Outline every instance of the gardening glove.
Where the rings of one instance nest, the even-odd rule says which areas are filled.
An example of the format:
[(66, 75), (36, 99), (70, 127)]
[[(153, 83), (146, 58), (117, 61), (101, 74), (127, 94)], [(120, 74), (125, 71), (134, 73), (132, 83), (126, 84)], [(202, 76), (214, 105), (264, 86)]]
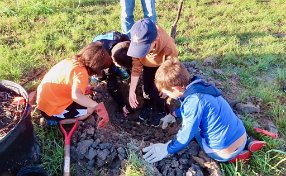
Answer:
[(177, 122), (176, 121), (175, 117), (171, 114), (170, 113), (168, 114), (164, 117), (159, 120), (163, 122), (162, 126), (162, 129), (166, 129), (168, 125), (169, 124)]
[(145, 152), (145, 155), (144, 153), (143, 157), (148, 163), (153, 163), (161, 160), (166, 157), (167, 157), (168, 153), (167, 149), (168, 145), (171, 141), (168, 142), (164, 144), (164, 143), (151, 144), (150, 146), (143, 148), (143, 152)]
[(98, 115), (101, 119), (98, 123), (97, 127), (100, 128), (104, 128), (106, 126), (109, 121), (109, 117), (106, 109), (103, 102), (102, 102), (98, 104), (96, 108), (96, 111)]

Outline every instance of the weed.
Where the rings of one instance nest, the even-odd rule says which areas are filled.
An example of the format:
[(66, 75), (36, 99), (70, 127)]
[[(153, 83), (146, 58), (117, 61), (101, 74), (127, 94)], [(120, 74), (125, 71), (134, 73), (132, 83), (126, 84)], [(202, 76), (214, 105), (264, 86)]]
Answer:
[(64, 172), (63, 171), (63, 167), (64, 157), (63, 159), (64, 154), (63, 145), (64, 147), (62, 136), (60, 131), (58, 127), (50, 128), (42, 128), (36, 125), (34, 125), (36, 130), (36, 134), (37, 134), (40, 140), (41, 145), (43, 154), (41, 159), (42, 163), (42, 165), (47, 171), (49, 175), (61, 175), (60, 173)]

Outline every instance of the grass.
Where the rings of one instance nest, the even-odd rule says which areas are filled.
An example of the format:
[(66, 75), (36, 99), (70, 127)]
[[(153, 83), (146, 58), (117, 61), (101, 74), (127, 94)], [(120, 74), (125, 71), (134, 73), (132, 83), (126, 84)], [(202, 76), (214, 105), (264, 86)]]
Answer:
[(139, 148), (138, 149), (138, 144), (136, 144), (132, 139), (131, 142), (127, 144), (128, 157), (126, 162), (125, 167), (122, 173), (123, 175), (128, 176), (143, 176), (141, 175), (151, 176), (156, 175), (156, 171), (155, 173), (154, 168), (152, 168), (150, 164), (146, 164), (148, 163), (137, 153), (140, 153), (141, 152)]
[[(42, 148), (42, 158), (41, 156), (42, 165), (46, 170), (48, 173), (48, 175), (61, 175), (61, 173), (63, 173), (64, 150), (63, 145), (64, 147), (64, 140), (59, 128), (55, 127), (49, 128), (42, 128), (36, 124), (34, 124), (35, 130), (36, 133), (39, 138)], [(35, 117), (40, 117), (36, 113)]]
[(145, 172), (145, 167), (144, 169), (145, 162), (138, 156), (134, 150), (129, 150), (127, 164), (126, 162), (126, 167), (124, 172), (124, 175), (129, 176), (137, 176), (146, 175)]
[[(262, 100), (263, 106), (259, 116), (273, 120), (279, 129), (280, 140), (275, 140), (256, 134), (252, 129), (252, 123), (261, 119), (248, 116), (244, 122), (247, 127), (248, 133), (260, 139), (266, 140), (268, 144), (266, 148), (253, 156), (247, 166), (240, 163), (233, 165), (220, 164), (226, 175), (283, 175), (285, 171), (285, 148), (286, 132), (285, 93), (281, 91), (286, 84), (286, 36), (286, 2), (282, 0), (264, 1), (260, 0), (201, 0), (193, 1), (185, 0), (182, 15), (178, 23), (176, 43), (180, 54), (180, 60), (185, 61), (196, 60), (200, 65), (205, 57), (212, 57), (216, 58), (215, 68), (222, 69), (225, 75), (215, 77), (221, 80), (226, 87), (225, 91), (231, 89), (227, 81), (233, 74), (238, 75), (241, 92), (236, 95), (244, 101), (250, 96), (254, 96)], [(59, 1), (53, 0), (1, 0), (0, 7), (0, 79), (7, 79), (21, 83), (28, 78), (34, 78), (24, 86), (27, 90), (34, 89), (40, 81), (33, 77), (34, 71), (41, 69), (45, 71), (57, 62), (74, 54), (91, 41), (94, 36), (100, 33), (111, 30), (120, 30), (120, 6), (117, 0), (63, 0)], [(62, 159), (57, 158), (62, 155), (61, 138), (56, 130), (45, 131), (41, 130), (37, 132), (42, 140), (44, 153), (43, 164), (52, 176), (62, 170), (61, 165)], [(157, 0), (156, 8), (158, 17), (158, 23), (169, 32), (176, 15), (177, 0)], [(136, 154), (130, 153), (131, 160), (125, 172), (132, 174), (141, 174), (142, 170), (137, 170)], [(135, 19), (142, 18), (141, 3), (137, 1), (135, 12)], [(213, 76), (209, 67), (201, 67), (208, 76)]]

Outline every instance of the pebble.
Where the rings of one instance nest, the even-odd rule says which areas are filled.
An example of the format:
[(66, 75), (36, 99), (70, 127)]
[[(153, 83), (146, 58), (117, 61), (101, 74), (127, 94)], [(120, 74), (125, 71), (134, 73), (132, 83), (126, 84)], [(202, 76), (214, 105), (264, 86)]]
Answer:
[(97, 158), (98, 158), (104, 161), (104, 159), (105, 161), (107, 157), (110, 153), (111, 152), (107, 149), (105, 149), (97, 153)]
[(171, 167), (176, 168), (179, 166), (179, 162), (175, 160), (172, 160)]

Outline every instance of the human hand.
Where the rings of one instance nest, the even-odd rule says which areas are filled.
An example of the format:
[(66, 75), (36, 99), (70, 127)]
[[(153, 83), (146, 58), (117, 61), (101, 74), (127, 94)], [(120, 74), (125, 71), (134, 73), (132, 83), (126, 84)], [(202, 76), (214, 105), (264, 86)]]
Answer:
[(96, 111), (98, 115), (101, 119), (98, 123), (97, 127), (99, 128), (103, 128), (106, 127), (106, 126), (109, 121), (109, 117), (106, 109), (103, 102), (102, 102), (98, 104), (96, 108)]
[(164, 117), (159, 120), (163, 122), (162, 127), (162, 129), (166, 129), (167, 128), (169, 124), (177, 122), (176, 121), (176, 120), (174, 116), (169, 113), (170, 114), (168, 114)]
[(160, 98), (165, 99), (169, 96), (168, 95), (162, 92), (159, 92), (159, 94)]
[(150, 146), (143, 148), (143, 150), (142, 150), (145, 154), (144, 153), (143, 157), (148, 163), (153, 163), (161, 160), (166, 157), (167, 157), (168, 153), (167, 149), (168, 145), (171, 141), (168, 142), (164, 144), (164, 143), (151, 144)]
[(124, 117), (128, 117), (126, 116), (130, 113), (127, 108), (126, 105), (122, 108), (122, 109)]
[(93, 87), (90, 85), (89, 84), (86, 88), (85, 94), (93, 94), (93, 89), (92, 91)]
[(129, 94), (129, 103), (132, 108), (136, 108), (138, 105), (139, 104), (137, 100), (135, 90), (134, 92), (130, 91)]

